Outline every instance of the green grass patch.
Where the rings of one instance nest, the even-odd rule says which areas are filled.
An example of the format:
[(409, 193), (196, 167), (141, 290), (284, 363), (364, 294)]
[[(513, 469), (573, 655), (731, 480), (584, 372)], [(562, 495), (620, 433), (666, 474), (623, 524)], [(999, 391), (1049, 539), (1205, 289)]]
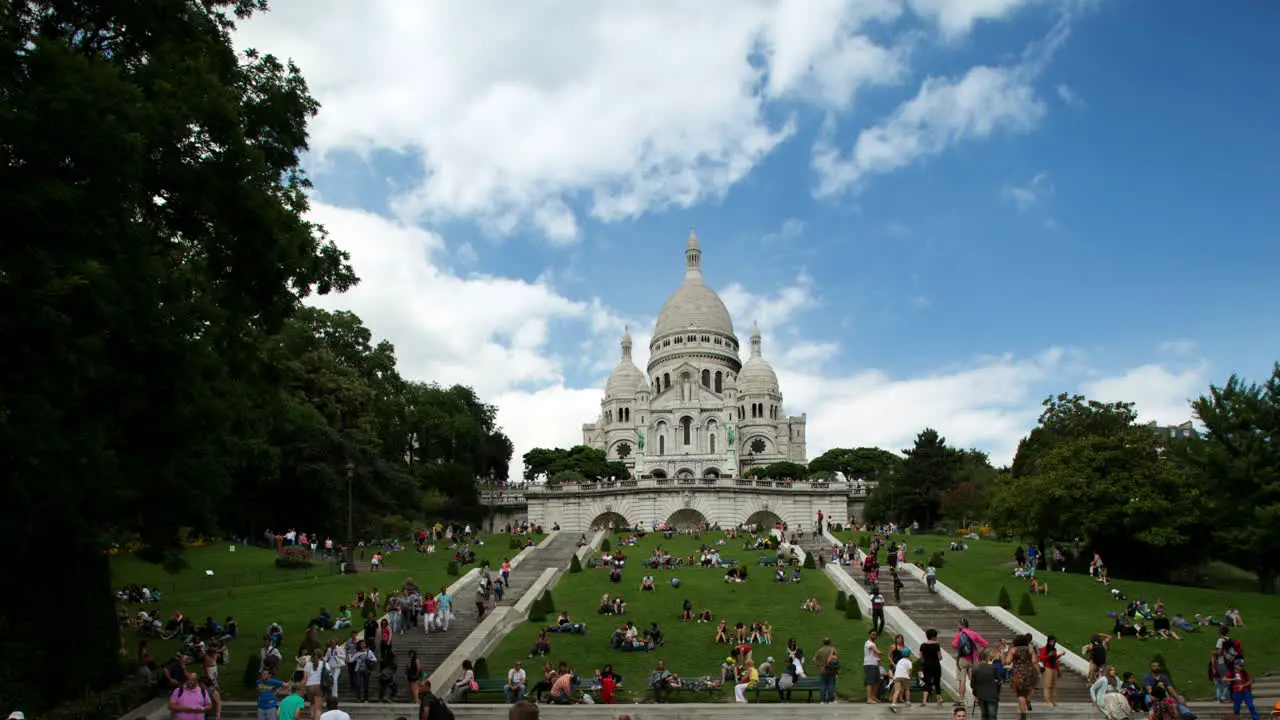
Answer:
[[(1280, 669), (1280, 648), (1272, 641), (1280, 635), (1280, 597), (1232, 589), (1213, 589), (1112, 579), (1111, 587), (1117, 588), (1131, 600), (1141, 597), (1153, 604), (1158, 598), (1164, 601), (1170, 615), (1181, 613), (1189, 619), (1196, 613), (1221, 617), (1232, 604), (1240, 609), (1247, 627), (1233, 630), (1232, 636), (1242, 641), (1254, 677)], [(1082, 574), (1039, 571), (1036, 576), (1049, 585), (1049, 594), (1034, 596), (1035, 617), (1026, 620), (1040, 631), (1057, 635), (1062, 645), (1078, 652), (1093, 632), (1111, 633), (1114, 620), (1107, 613), (1124, 611), (1127, 602), (1113, 600), (1108, 588)], [(978, 605), (985, 606), (1008, 603), (1009, 595), (1022, 596), (1029, 586), (1013, 575), (1015, 543), (992, 540), (966, 540), (968, 551), (948, 552), (951, 537), (916, 535), (898, 537), (907, 542), (909, 549), (922, 545), (928, 554), (941, 550), (947, 557), (945, 568), (938, 571), (939, 580)], [(1183, 641), (1127, 638), (1111, 644), (1110, 659), (1123, 671), (1143, 673), (1154, 655), (1162, 654), (1180, 690), (1196, 699), (1212, 698), (1212, 687), (1204, 672), (1217, 634), (1212, 627), (1184, 636)], [(922, 556), (911, 553), (907, 556), (913, 560)]]
[[(179, 609), (198, 623), (210, 615), (220, 622), (228, 616), (236, 617), (240, 636), (230, 644), (231, 662), (223, 668), (224, 698), (240, 700), (253, 699), (254, 693), (237, 682), (248, 656), (256, 654), (268, 625), (278, 621), (285, 630), (284, 652), (287, 659), (304, 637), (305, 626), (324, 606), (333, 614), (341, 604), (353, 602), (357, 590), (380, 589), (384, 597), (412, 577), (421, 588), (434, 591), (457, 580), (444, 571), (455, 555), (443, 541), (431, 555), (410, 549), (386, 554), (384, 571), (341, 576), (323, 562), (308, 569), (276, 569), (274, 550), (238, 545), (233, 553), (227, 543), (185, 551), (186, 568), (174, 575), (129, 555), (111, 558), (113, 582), (117, 588), (131, 582), (160, 588), (164, 599), (155, 607), (166, 617)], [(507, 536), (494, 536), (476, 550), (477, 561), (488, 560), (495, 570), (505, 558), (512, 558), (519, 552), (510, 547)], [(162, 662), (180, 648), (178, 640), (151, 640), (151, 655)], [(125, 629), (125, 643), (132, 657), (140, 639), (135, 630)], [(320, 640), (347, 636), (347, 631), (320, 634)], [(134, 613), (140, 606), (124, 606)], [(477, 565), (463, 566), (464, 573)]]
[[(713, 543), (723, 536), (719, 533), (704, 533), (700, 541), (685, 534), (666, 541), (660, 534), (649, 534), (638, 546), (625, 548), (628, 559), (621, 584), (609, 583), (607, 570), (587, 568), (581, 573), (563, 575), (554, 588), (556, 611), (567, 610), (574, 621), (587, 623), (587, 635), (550, 634), (552, 653), (544, 659), (528, 659), (537, 631), (555, 616), (539, 621), (530, 620), (516, 627), (487, 658), (491, 674), (502, 675), (518, 659), (524, 661), (532, 676), (539, 676), (542, 661), (567, 662), (579, 675), (588, 676), (608, 663), (625, 679), (618, 701), (638, 701), (645, 696), (647, 677), (661, 659), (669, 669), (685, 677), (719, 675), (719, 667), (729, 652), (729, 646), (713, 643), (716, 625), (723, 617), (731, 627), (737, 623), (769, 622), (773, 627), (774, 645), (757, 645), (752, 655), (759, 664), (771, 655), (779, 662), (785, 661), (787, 639), (794, 637), (810, 659), (824, 637), (833, 637), (843, 657), (845, 669), (838, 683), (838, 693), (847, 699), (865, 699), (861, 685), (861, 645), (870, 626), (862, 620), (849, 620), (835, 610), (836, 587), (818, 570), (804, 571), (801, 583), (774, 583), (772, 569), (756, 565), (761, 552), (742, 549), (742, 540), (728, 540), (720, 549), (723, 558), (732, 558), (748, 566), (750, 579), (744, 583), (725, 583), (723, 570), (696, 568), (648, 571), (639, 564), (659, 545), (678, 557), (694, 555), (700, 543)], [(665, 645), (652, 652), (627, 652), (609, 648), (611, 632), (628, 619), (642, 629), (655, 621), (665, 632)], [(626, 616), (607, 616), (596, 613), (604, 593), (621, 594), (627, 602)], [(713, 612), (717, 623), (705, 624), (678, 620), (684, 599), (691, 600), (696, 614), (705, 608)], [(684, 693), (673, 696), (678, 701), (702, 702), (732, 699), (730, 689), (718, 695), (703, 696)], [(807, 597), (817, 597), (825, 609), (817, 615), (800, 610)], [(650, 594), (639, 592), (641, 577), (652, 572), (658, 589)], [(679, 577), (682, 587), (671, 588), (670, 579)], [(775, 699), (772, 693), (762, 693), (762, 698)]]

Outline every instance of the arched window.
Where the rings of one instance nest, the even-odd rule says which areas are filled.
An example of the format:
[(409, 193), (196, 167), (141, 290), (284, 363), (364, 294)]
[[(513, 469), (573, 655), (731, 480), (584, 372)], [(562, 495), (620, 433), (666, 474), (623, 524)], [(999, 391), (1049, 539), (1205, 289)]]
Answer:
[(711, 385), (711, 375), (709, 370), (703, 369), (701, 375), (702, 385), (709, 388)]
[(622, 412), (622, 422), (630, 422), (630, 415), (629, 408), (623, 408), (621, 412)]
[(712, 433), (709, 437), (709, 452), (714, 454), (716, 451), (716, 436)]
[(714, 379), (714, 390), (717, 394), (723, 392), (723, 388), (722, 384), (723, 376), (721, 371), (716, 371)]
[(670, 388), (670, 377), (668, 373), (663, 373), (663, 381), (662, 383), (664, 391)]
[(681, 422), (683, 437), (683, 444), (687, 446), (691, 444), (692, 430), (692, 423), (691, 418), (686, 417), (681, 420)]

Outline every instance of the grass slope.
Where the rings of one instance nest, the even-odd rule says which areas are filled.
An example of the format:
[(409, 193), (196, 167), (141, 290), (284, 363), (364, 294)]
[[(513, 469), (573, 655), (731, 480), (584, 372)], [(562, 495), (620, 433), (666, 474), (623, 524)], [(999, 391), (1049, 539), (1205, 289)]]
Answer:
[[(1247, 627), (1233, 630), (1232, 637), (1241, 640), (1252, 672), (1257, 676), (1280, 669), (1280, 649), (1273, 640), (1280, 636), (1280, 597), (1236, 590), (1222, 590), (1112, 579), (1111, 587), (1119, 588), (1130, 600), (1141, 597), (1153, 604), (1158, 598), (1164, 601), (1170, 615), (1181, 613), (1189, 619), (1196, 613), (1221, 617), (1230, 604), (1239, 607)], [(939, 580), (981, 607), (996, 605), (1001, 586), (1008, 588), (1015, 612), (1026, 585), (1012, 574), (1015, 543), (991, 540), (968, 540), (967, 552), (948, 552), (951, 537), (916, 535), (904, 536), (909, 548), (924, 547), (925, 555), (909, 553), (910, 562), (918, 562), (938, 551), (946, 553), (946, 566), (938, 572)], [(1063, 645), (1078, 653), (1093, 632), (1111, 633), (1114, 620), (1107, 613), (1123, 611), (1127, 602), (1113, 601), (1107, 588), (1083, 574), (1051, 573), (1041, 570), (1036, 576), (1049, 584), (1049, 595), (1033, 599), (1037, 614), (1026, 621), (1043, 632), (1057, 635)], [(1180, 690), (1195, 699), (1212, 698), (1212, 686), (1205, 673), (1217, 631), (1212, 626), (1179, 641), (1126, 639), (1111, 644), (1109, 659), (1122, 670), (1143, 674), (1154, 655), (1163, 655)], [(866, 547), (865, 535), (856, 537)]]
[[(241, 635), (231, 643), (231, 661), (223, 670), (223, 694), (230, 699), (252, 699), (253, 693), (239, 682), (249, 657), (255, 657), (267, 627), (277, 621), (285, 628), (285, 654), (295, 651), (307, 623), (324, 606), (334, 613), (340, 604), (352, 601), (357, 590), (379, 588), (384, 593), (401, 587), (410, 576), (424, 589), (435, 590), (456, 581), (444, 571), (454, 552), (445, 550), (447, 543), (439, 543), (437, 552), (428, 556), (410, 549), (386, 555), (387, 570), (344, 576), (333, 574), (324, 563), (305, 570), (275, 568), (275, 551), (239, 545), (233, 553), (227, 543), (189, 550), (183, 553), (189, 567), (176, 574), (166, 573), (163, 569), (128, 555), (111, 558), (113, 581), (116, 588), (127, 583), (147, 583), (161, 588), (166, 595), (156, 607), (167, 617), (178, 609), (199, 623), (208, 615), (222, 622), (229, 614), (237, 619)], [(493, 536), (485, 546), (477, 549), (477, 561), (488, 560), (494, 568), (519, 552), (510, 548), (507, 536)], [(151, 654), (161, 663), (180, 647), (178, 640), (150, 641)], [(133, 630), (126, 630), (124, 638), (131, 657), (136, 651), (139, 638)], [(346, 637), (346, 633), (320, 633), (322, 642), (333, 636)], [(139, 606), (127, 606), (134, 613)]]
[[(559, 609), (568, 611), (575, 622), (587, 622), (588, 635), (551, 635), (552, 653), (546, 658), (528, 659), (537, 631), (548, 623), (529, 621), (515, 627), (486, 660), (490, 675), (501, 678), (517, 658), (524, 661), (532, 677), (540, 677), (543, 661), (566, 662), (583, 677), (609, 663), (624, 679), (624, 688), (618, 695), (619, 702), (640, 701), (649, 674), (662, 659), (670, 670), (686, 677), (718, 674), (730, 647), (713, 643), (716, 625), (678, 621), (683, 601), (690, 598), (697, 612), (707, 608), (732, 626), (737, 623), (769, 622), (773, 627), (774, 645), (757, 647), (752, 656), (760, 663), (771, 655), (780, 662), (785, 660), (787, 639), (794, 637), (810, 659), (825, 635), (833, 638), (846, 666), (838, 683), (838, 694), (843, 698), (865, 699), (861, 681), (861, 647), (870, 626), (864, 621), (848, 620), (834, 610), (836, 587), (818, 570), (805, 571), (801, 584), (780, 584), (773, 582), (771, 570), (756, 565), (760, 552), (741, 549), (742, 540), (727, 540), (720, 554), (747, 564), (751, 575), (747, 583), (724, 583), (722, 570), (694, 568), (653, 571), (658, 589), (652, 593), (639, 593), (640, 580), (647, 571), (639, 565), (659, 544), (674, 555), (687, 556), (695, 552), (699, 544), (716, 542), (723, 534), (705, 532), (701, 541), (686, 535), (664, 541), (660, 534), (650, 534), (635, 547), (624, 548), (629, 560), (621, 584), (610, 584), (606, 570), (586, 568), (581, 574), (565, 574), (551, 592)], [(665, 633), (665, 645), (653, 652), (625, 652), (609, 648), (611, 632), (628, 619), (641, 628), (656, 621)], [(596, 611), (603, 593), (622, 594), (628, 605), (626, 616), (603, 616)], [(704, 702), (731, 698), (731, 688), (718, 696), (676, 695), (677, 700)], [(817, 615), (800, 611), (805, 598), (816, 595), (825, 609)], [(681, 579), (681, 587), (673, 590), (668, 583), (673, 576)], [(775, 699), (771, 692), (761, 697)]]

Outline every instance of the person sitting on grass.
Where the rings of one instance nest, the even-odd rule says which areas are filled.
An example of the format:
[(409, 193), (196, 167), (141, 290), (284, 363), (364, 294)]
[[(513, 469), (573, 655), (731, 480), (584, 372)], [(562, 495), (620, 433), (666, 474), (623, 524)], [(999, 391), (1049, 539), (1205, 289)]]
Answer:
[(708, 607), (699, 614), (697, 622), (702, 623), (710, 623), (714, 621), (714, 617), (712, 613)]
[(736, 683), (738, 674), (738, 668), (736, 660), (733, 656), (727, 656), (720, 666), (720, 680), (721, 684), (729, 683), (732, 684)]
[(821, 605), (815, 597), (811, 597), (806, 600), (802, 606), (802, 611), (817, 613), (821, 611)]
[(1232, 627), (1243, 628), (1245, 625), (1242, 615), (1237, 607), (1231, 605), (1225, 613), (1226, 624)]
[(622, 573), (619, 567), (615, 566), (610, 570), (609, 577), (610, 582), (615, 583), (621, 583), (622, 579)]
[(718, 644), (728, 644), (730, 641), (727, 624), (727, 621), (722, 619), (717, 627), (714, 642)]
[(694, 620), (693, 607), (692, 603), (688, 598), (683, 601), (680, 619), (682, 621)]
[(651, 622), (650, 627), (644, 631), (643, 636), (645, 642), (651, 650), (664, 644), (664, 634), (656, 622)]
[(1172, 626), (1187, 633), (1199, 632), (1199, 628), (1186, 620), (1184, 616), (1180, 613), (1175, 613), (1172, 619)]
[(775, 583), (784, 583), (787, 581), (787, 577), (785, 571), (780, 564), (775, 570)]
[(562, 610), (557, 619), (556, 624), (558, 626), (562, 629), (573, 624), (567, 611), (568, 610)]
[(1043, 582), (1036, 579), (1032, 578), (1030, 585), (1030, 593), (1033, 595), (1047, 595), (1049, 591), (1049, 587), (1047, 582)]
[(604, 614), (609, 615), (614, 614), (614, 608), (611, 596), (609, 593), (605, 593), (602, 597), (598, 610), (598, 614)]
[(534, 645), (529, 654), (529, 658), (538, 657), (543, 657), (549, 654), (551, 649), (548, 633), (545, 629), (541, 629), (537, 634)]
[(799, 583), (801, 580), (801, 570), (799, 566), (795, 566), (792, 571), (789, 580), (792, 583)]
[(734, 641), (740, 644), (747, 642), (749, 637), (749, 631), (743, 622), (739, 622), (735, 624), (734, 631)]
[(642, 591), (655, 591), (654, 579), (652, 575), (645, 575), (642, 579), (642, 583), (640, 589)]

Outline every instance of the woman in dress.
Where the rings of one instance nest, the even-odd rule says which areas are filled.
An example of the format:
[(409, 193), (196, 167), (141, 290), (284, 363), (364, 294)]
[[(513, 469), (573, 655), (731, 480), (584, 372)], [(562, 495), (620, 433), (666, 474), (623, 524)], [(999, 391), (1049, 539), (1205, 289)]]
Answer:
[(1030, 698), (1038, 684), (1040, 671), (1035, 657), (1032, 652), (1030, 634), (1016, 636), (1012, 645), (1006, 653), (1005, 664), (1011, 671), (1011, 684), (1018, 700), (1020, 720), (1026, 720), (1030, 705)]
[(942, 650), (937, 641), (938, 633), (936, 629), (931, 628), (926, 631), (926, 638), (919, 648), (924, 689), (922, 704), (927, 707), (931, 693), (935, 696), (937, 704), (940, 708), (944, 700), (940, 685), (942, 672), (941, 661)]

